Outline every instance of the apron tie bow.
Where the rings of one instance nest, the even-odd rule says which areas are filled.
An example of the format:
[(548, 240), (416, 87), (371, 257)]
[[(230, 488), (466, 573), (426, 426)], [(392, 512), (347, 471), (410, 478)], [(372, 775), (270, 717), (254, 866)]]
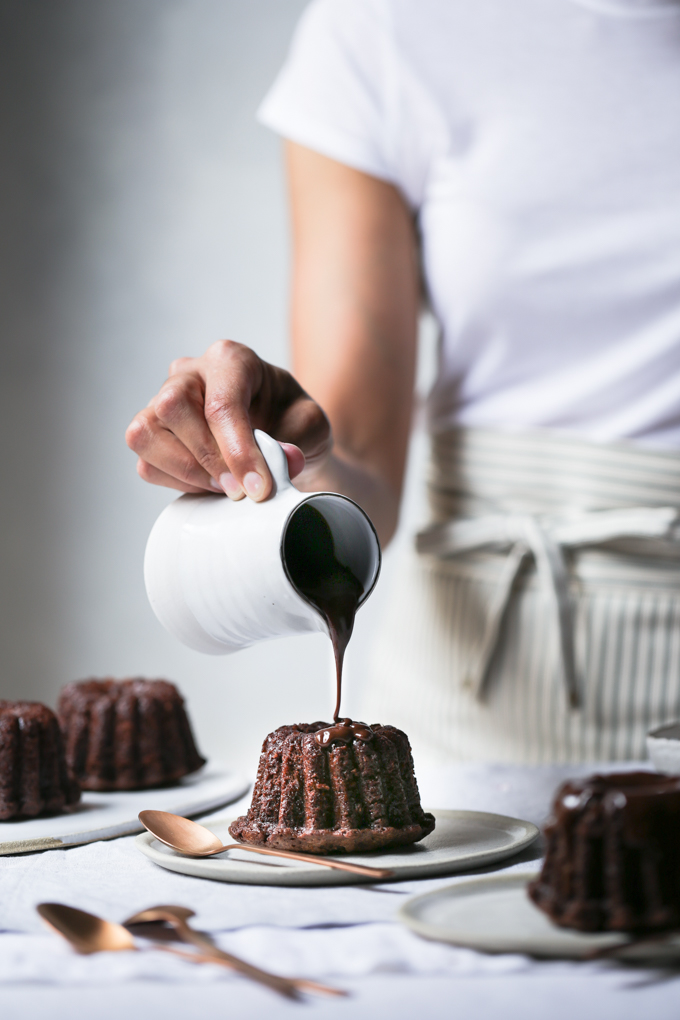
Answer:
[(636, 507), (620, 509), (578, 512), (562, 518), (526, 514), (490, 515), (457, 519), (429, 526), (416, 536), (416, 548), (419, 553), (444, 558), (488, 548), (507, 550), (507, 555), (487, 608), (482, 635), (468, 662), (464, 683), (472, 690), (478, 700), (483, 701), (491, 664), (499, 639), (502, 623), (510, 603), (514, 584), (525, 560), (531, 556), (535, 562), (541, 588), (552, 607), (559, 640), (560, 659), (568, 700), (572, 708), (578, 708), (579, 700), (574, 645), (574, 630), (569, 592), (569, 578), (563, 550), (596, 546), (621, 539), (677, 539), (680, 535), (680, 512), (674, 507)]

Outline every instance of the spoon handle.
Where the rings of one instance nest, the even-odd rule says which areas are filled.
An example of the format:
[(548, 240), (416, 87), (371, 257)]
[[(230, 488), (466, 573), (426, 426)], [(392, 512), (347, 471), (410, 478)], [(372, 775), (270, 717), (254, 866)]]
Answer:
[(292, 979), (297, 988), (303, 991), (316, 994), (320, 994), (338, 997), (345, 997), (349, 994), (347, 991), (306, 979), (298, 978)]
[(360, 865), (327, 857), (283, 850), (267, 849), (240, 843), (223, 846), (219, 852), (235, 849), (266, 855), (277, 856), (309, 863), (313, 863), (334, 869), (353, 873), (377, 880), (389, 879), (395, 875), (391, 869), (383, 869)]
[(160, 943), (153, 943), (153, 947), (191, 961), (199, 963), (212, 963), (227, 967), (258, 983), (262, 984), (290, 999), (299, 999), (298, 982), (292, 979), (288, 979), (260, 969), (235, 956), (231, 955), (211, 946), (209, 952), (204, 951), (209, 948), (198, 938), (189, 940), (203, 950), (201, 953), (186, 952)]
[(217, 962), (223, 962), (225, 966), (233, 967), (245, 975), (259, 981), (263, 977), (274, 980), (276, 989), (282, 983), (286, 988), (290, 987), (296, 991), (301, 990), (335, 996), (343, 996), (348, 994), (342, 990), (306, 979), (296, 978), (284, 978), (262, 970), (218, 948), (187, 925), (186, 931), (183, 931), (183, 936), (205, 952), (205, 958), (211, 958)]

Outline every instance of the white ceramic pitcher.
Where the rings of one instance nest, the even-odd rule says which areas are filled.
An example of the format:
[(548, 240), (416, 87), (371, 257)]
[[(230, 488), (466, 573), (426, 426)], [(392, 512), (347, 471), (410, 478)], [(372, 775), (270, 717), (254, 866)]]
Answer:
[(331, 493), (300, 493), (290, 482), (286, 457), (279, 443), (258, 429), (253, 433), (275, 481), (272, 495), (260, 504), (245, 498), (237, 502), (216, 494), (184, 494), (168, 506), (155, 523), (146, 546), (144, 570), (147, 593), (155, 614), (167, 630), (192, 649), (211, 654), (227, 654), (259, 641), (307, 631), (329, 631), (323, 618), (295, 586), (288, 573), (284, 545), (286, 530), (302, 504), (309, 504), (322, 514), (332, 534), (336, 557), (362, 582), (364, 590), (359, 606), (368, 598), (377, 581), (381, 561), (380, 544), (370, 519), (358, 505), (346, 497)]

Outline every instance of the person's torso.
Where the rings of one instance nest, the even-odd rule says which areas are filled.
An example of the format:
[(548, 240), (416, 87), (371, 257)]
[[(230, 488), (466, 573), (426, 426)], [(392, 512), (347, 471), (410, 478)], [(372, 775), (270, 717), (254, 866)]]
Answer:
[[(405, 1), (388, 3), (393, 28), (391, 105), (387, 133), (406, 194), (418, 210), (426, 282), (442, 331), (440, 373), (429, 402), (433, 430), (455, 425), (559, 428), (598, 440), (630, 438), (660, 446), (680, 446), (680, 4), (667, 2), (663, 11), (633, 0), (611, 0), (615, 10), (607, 14), (570, 0), (422, 0), (417, 4)], [(630, 16), (638, 6), (649, 16)]]

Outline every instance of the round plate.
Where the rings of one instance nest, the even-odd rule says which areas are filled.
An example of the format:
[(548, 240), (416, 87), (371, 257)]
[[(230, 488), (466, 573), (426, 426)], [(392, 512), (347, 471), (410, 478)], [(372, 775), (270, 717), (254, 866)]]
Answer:
[[(436, 830), (418, 843), (396, 849), (342, 856), (346, 860), (395, 870), (394, 881), (455, 873), (499, 861), (517, 853), (532, 843), (538, 834), (538, 829), (531, 823), (500, 815), (470, 811), (436, 810)], [(141, 851), (162, 867), (188, 875), (236, 883), (266, 885), (316, 886), (357, 884), (367, 880), (355, 875), (304, 862), (259, 858), (243, 850), (229, 851), (211, 858), (193, 858), (182, 855), (158, 842), (149, 832), (137, 837), (136, 844)], [(225, 842), (234, 842), (227, 829), (233, 819), (211, 821), (209, 828)]]
[(511, 875), (492, 876), (463, 882), (410, 899), (399, 909), (398, 917), (403, 923), (423, 937), (491, 953), (521, 953), (539, 957), (583, 959), (600, 950), (622, 948), (611, 955), (631, 960), (680, 958), (680, 935), (631, 945), (626, 935), (612, 933), (586, 934), (556, 926), (530, 900), (526, 891), (527, 884), (536, 875), (515, 873)]

